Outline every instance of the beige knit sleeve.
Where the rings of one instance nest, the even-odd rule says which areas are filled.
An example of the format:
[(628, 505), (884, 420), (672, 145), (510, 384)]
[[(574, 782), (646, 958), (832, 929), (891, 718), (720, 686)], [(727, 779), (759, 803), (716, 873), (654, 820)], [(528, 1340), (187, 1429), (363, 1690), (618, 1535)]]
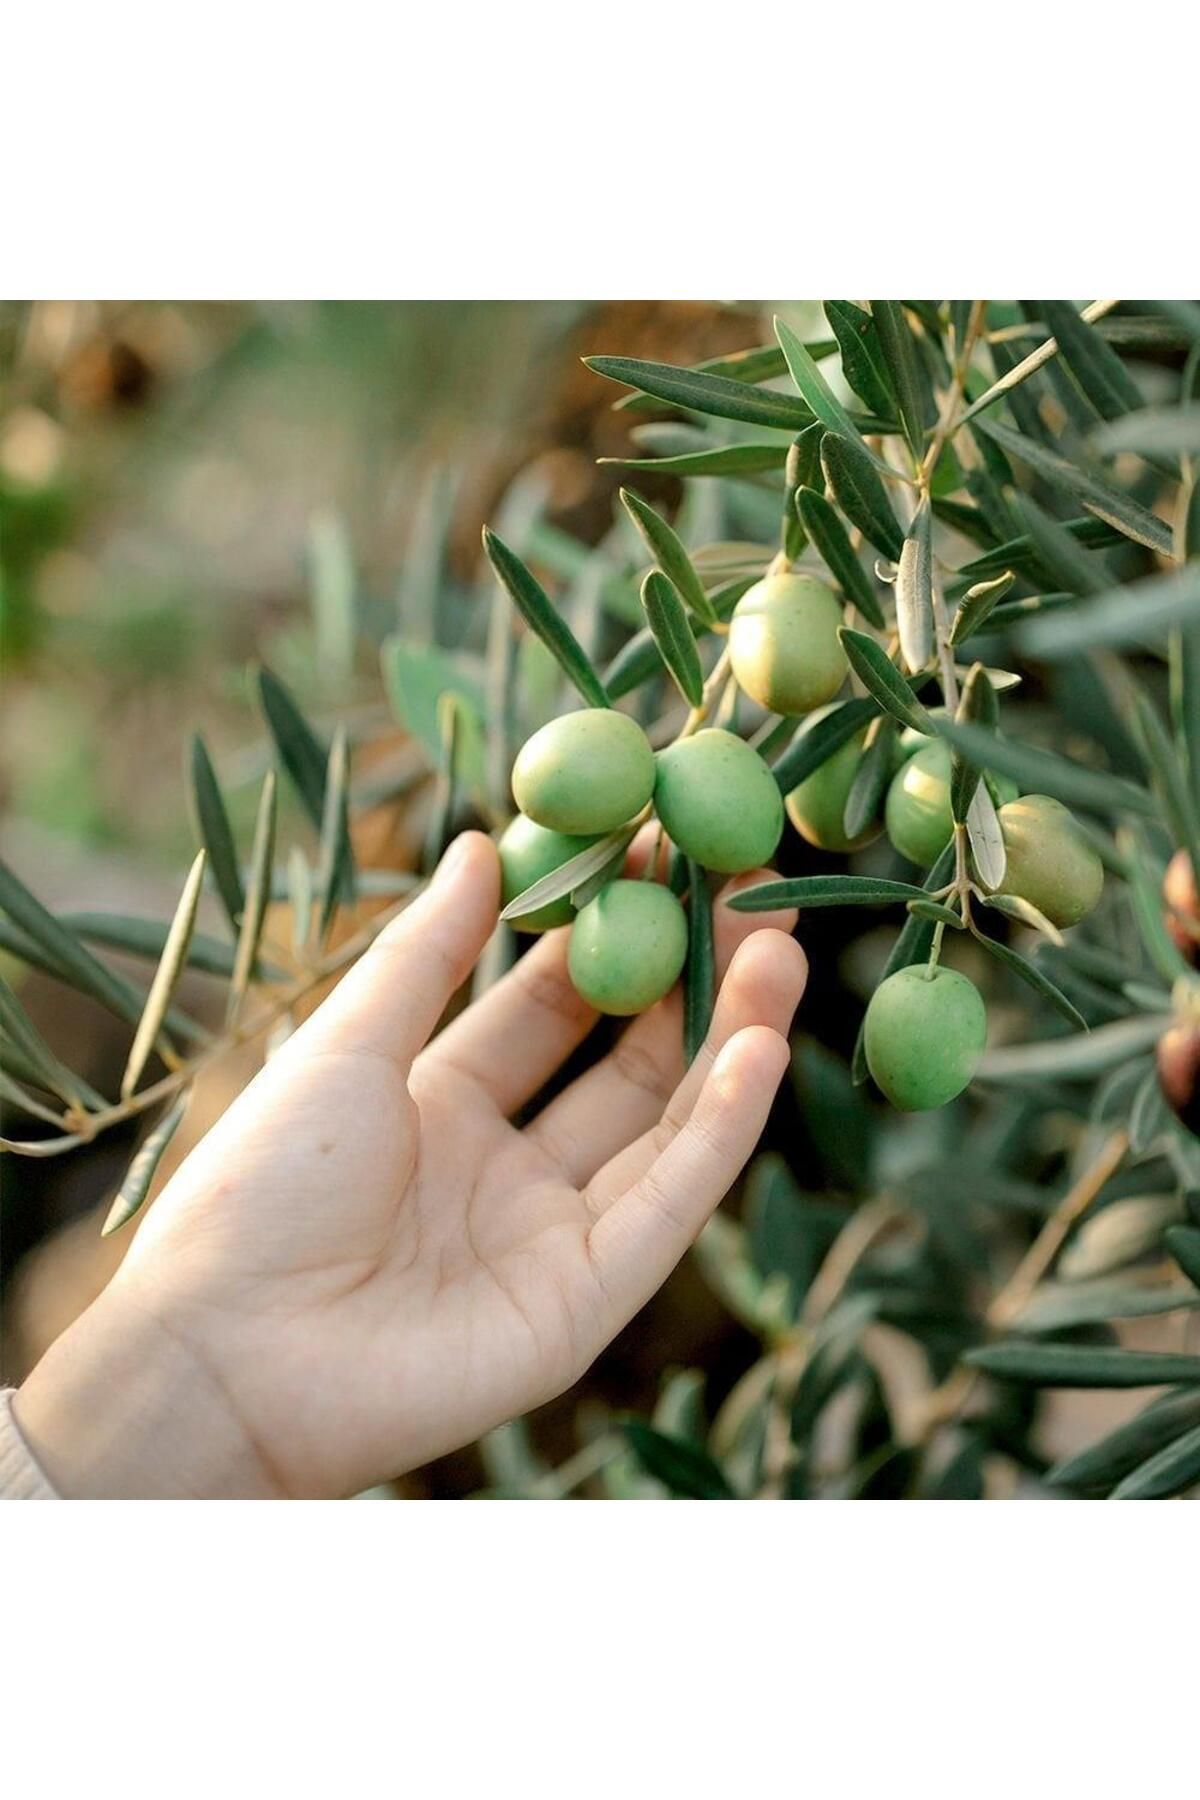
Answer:
[(13, 1416), (12, 1405), (15, 1389), (2, 1389), (0, 1393), (0, 1500), (53, 1500), (59, 1498), (46, 1479), (28, 1447)]

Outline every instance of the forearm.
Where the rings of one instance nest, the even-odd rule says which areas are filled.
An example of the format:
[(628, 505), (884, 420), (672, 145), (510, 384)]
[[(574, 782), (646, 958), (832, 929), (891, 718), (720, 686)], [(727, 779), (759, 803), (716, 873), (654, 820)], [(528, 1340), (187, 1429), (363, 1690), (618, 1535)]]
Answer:
[(49, 1350), (13, 1399), (13, 1416), (28, 1449), (56, 1493), (64, 1498), (269, 1498), (280, 1494), (218, 1381), (186, 1344), (143, 1311), (118, 1280)]

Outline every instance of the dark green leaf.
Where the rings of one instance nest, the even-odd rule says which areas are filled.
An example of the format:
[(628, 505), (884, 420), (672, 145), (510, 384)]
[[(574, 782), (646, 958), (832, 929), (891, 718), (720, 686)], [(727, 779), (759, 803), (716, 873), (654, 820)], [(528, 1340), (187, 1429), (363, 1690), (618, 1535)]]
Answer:
[(1190, 1488), (1200, 1481), (1200, 1425), (1158, 1452), (1122, 1480), (1109, 1497), (1114, 1500), (1153, 1499), (1169, 1498)]
[[(730, 353), (700, 361), (686, 371), (671, 371), (726, 377), (736, 382), (754, 384), (774, 379), (786, 374), (786, 363), (777, 345), (773, 344)], [(661, 403), (650, 393), (635, 392), (624, 396), (613, 403), (613, 411), (655, 412), (661, 410)], [(809, 344), (810, 352), (818, 359), (833, 354), (837, 347), (833, 341)]]
[(781, 518), (781, 549), (789, 561), (796, 561), (802, 553), (807, 537), (807, 532), (798, 512), (798, 495), (802, 489), (815, 486), (820, 468), (820, 456), (822, 441), (826, 435), (819, 421), (815, 422), (797, 436), (788, 450), (785, 468), (785, 490)]
[(689, 451), (656, 457), (604, 457), (596, 459), (598, 463), (683, 477), (712, 476), (735, 477), (782, 469), (787, 458), (787, 445), (776, 443), (743, 443)]
[(1134, 713), (1138, 739), (1175, 842), (1189, 851), (1194, 867), (1200, 868), (1200, 819), (1186, 778), (1182, 761), (1153, 704), (1145, 694), (1139, 693), (1136, 698)]
[(633, 387), (671, 405), (712, 416), (727, 418), (760, 426), (780, 428), (794, 432), (813, 422), (810, 408), (792, 395), (758, 388), (731, 378), (639, 359), (607, 356), (592, 356), (583, 359), (587, 367), (609, 379)]
[(688, 909), (689, 931), (684, 987), (684, 1042), (686, 1063), (690, 1066), (704, 1042), (711, 1022), (715, 990), (715, 972), (711, 897), (704, 872), (698, 864), (688, 859), (689, 894)]
[(926, 429), (935, 423), (936, 412), (928, 377), (919, 358), (908, 321), (899, 302), (874, 300), (871, 309), (881, 352), (899, 408), (906, 438), (916, 457), (920, 460)]
[(977, 428), (1053, 486), (1076, 497), (1087, 510), (1132, 540), (1164, 555), (1171, 554), (1171, 532), (1164, 522), (1131, 499), (1032, 439), (992, 419), (980, 419)]
[(641, 1422), (629, 1420), (623, 1427), (627, 1442), (645, 1471), (665, 1486), (675, 1496), (692, 1499), (729, 1500), (736, 1497), (720, 1467), (706, 1452), (691, 1442), (664, 1434)]
[(71, 1105), (83, 1106), (87, 1097), (84, 1087), (53, 1053), (29, 1018), (16, 993), (0, 972), (0, 1022), (7, 1041), (0, 1043), (4, 1061), (12, 1073), (24, 1075)]
[[(858, 428), (835, 396), (801, 341), (785, 322), (777, 318), (774, 327), (788, 365), (789, 372), (809, 409), (828, 429), (848, 439), (858, 438)], [(893, 478), (896, 472), (864, 444), (863, 452), (885, 474)]]
[(1196, 1287), (1200, 1289), (1200, 1227), (1177, 1225), (1169, 1228), (1165, 1234), (1166, 1247), (1186, 1276)]
[(1067, 804), (1101, 812), (1124, 811), (1153, 816), (1158, 808), (1149, 792), (1122, 778), (1090, 770), (1057, 755), (971, 725), (961, 725), (940, 719), (933, 721), (934, 729), (950, 741), (952, 747), (985, 769), (1013, 777), (1027, 792), (1045, 793)]
[(888, 381), (874, 321), (869, 313), (847, 301), (825, 301), (822, 306), (840, 347), (843, 373), (849, 385), (872, 413), (886, 418), (892, 415), (895, 403)]
[(873, 624), (883, 629), (884, 617), (871, 578), (863, 567), (837, 514), (824, 496), (803, 485), (797, 491), (795, 503), (800, 522), (816, 550), (826, 564), (847, 601), (854, 605)]
[(627, 489), (620, 489), (620, 497), (628, 514), (662, 571), (674, 585), (684, 603), (696, 618), (709, 625), (715, 622), (715, 614), (711, 602), (682, 542), (671, 526), (640, 496)]
[(1057, 343), (1060, 360), (1071, 372), (1083, 393), (1103, 418), (1111, 420), (1142, 405), (1142, 396), (1120, 357), (1068, 301), (1049, 300), (1038, 303), (1040, 312)]
[(264, 714), (281, 762), (313, 826), (320, 831), (323, 816), (327, 753), (286, 688), (266, 667), (259, 670), (259, 689)]
[(952, 907), (927, 899), (923, 898), (918, 900), (912, 900), (907, 903), (907, 911), (921, 919), (958, 928), (963, 924), (960, 915)]
[(880, 816), (886, 793), (895, 770), (896, 726), (893, 720), (884, 718), (865, 747), (846, 799), (843, 815), (843, 828), (848, 838), (855, 839)]
[[(1051, 337), (1041, 343), (1023, 359), (1009, 366), (1007, 357), (997, 357), (997, 366), (1002, 369), (999, 379), (974, 401), (964, 414), (961, 423), (967, 423), (1006, 394), (1010, 394), (1054, 357), (1057, 353), (1057, 341)], [(1096, 321), (1116, 303), (1111, 301), (1099, 300), (1084, 308), (1081, 317), (1088, 322)], [(1006, 347), (996, 344), (994, 352)]]
[(1042, 509), (1031, 496), (1013, 494), (1010, 498), (1026, 528), (1040, 562), (1058, 588), (1081, 595), (1100, 594), (1109, 584), (1102, 568), (1090, 557), (1074, 535)]
[[(956, 715), (958, 722), (975, 724), (993, 732), (998, 726), (998, 703), (995, 690), (982, 663), (974, 663), (963, 688)], [(951, 801), (952, 816), (956, 822), (965, 823), (981, 777), (979, 767), (966, 762), (956, 753), (952, 755)]]
[(791, 743), (773, 766), (772, 772), (783, 794), (788, 794), (856, 735), (880, 711), (873, 699), (851, 699), (836, 707), (833, 711), (814, 721), (805, 721), (797, 730)]
[(682, 602), (673, 583), (661, 572), (654, 570), (647, 574), (642, 586), (642, 603), (650, 628), (663, 661), (685, 700), (692, 707), (700, 706), (703, 695), (704, 678), (695, 639)]
[(885, 712), (926, 735), (934, 735), (936, 728), (927, 711), (914, 696), (911, 688), (878, 642), (866, 634), (845, 626), (839, 629), (839, 637), (852, 668)]
[(83, 945), (24, 885), (6, 863), (0, 860), (0, 906), (14, 923), (45, 953), (49, 966), (74, 986), (97, 999), (120, 1017), (135, 1025), (143, 1012), (144, 997), (129, 984), (120, 980), (93, 956)]
[(1014, 578), (1013, 571), (1005, 571), (1001, 576), (975, 584), (969, 589), (957, 608), (948, 637), (949, 645), (957, 648), (984, 624), (997, 604), (1012, 586)]
[(244, 901), (239, 866), (231, 827), (214, 769), (203, 738), (198, 733), (191, 738), (190, 785), (196, 832), (208, 853), (208, 866), (211, 877), (235, 937)]
[[(170, 926), (162, 921), (137, 916), (84, 912), (59, 915), (63, 924), (86, 941), (128, 955), (157, 962), (161, 958)], [(206, 934), (194, 932), (187, 955), (187, 965), (202, 972), (227, 979), (232, 975), (235, 955), (233, 947)], [(286, 979), (285, 970), (263, 964), (256, 972), (259, 979), (277, 981)]]
[(185, 1113), (191, 1091), (184, 1089), (141, 1143), (131, 1162), (101, 1229), (101, 1237), (107, 1237), (119, 1229), (137, 1214), (146, 1200), (152, 1181), (164, 1154)]
[(351, 904), (354, 898), (354, 863), (350, 839), (348, 810), (349, 756), (345, 727), (340, 725), (334, 735), (327, 766), (317, 879), (317, 886), (323, 897), (318, 926), (318, 941), (323, 943), (339, 900)]
[(483, 528), (483, 546), (492, 566), (525, 621), (551, 652), (587, 704), (594, 707), (608, 707), (609, 698), (596, 672), (580, 644), (527, 567), (488, 527)]
[(775, 880), (733, 894), (726, 903), (733, 910), (746, 913), (773, 911), (784, 907), (805, 909), (856, 904), (888, 904), (923, 897), (923, 890), (911, 884), (881, 878), (844, 875), (826, 875)]
[(1046, 1478), (1052, 1485), (1088, 1491), (1107, 1488), (1173, 1442), (1183, 1433), (1200, 1426), (1200, 1393), (1182, 1390), (1161, 1396), (1095, 1444), (1053, 1467)]
[(1080, 1388), (1126, 1388), (1172, 1384), (1200, 1384), (1200, 1355), (1148, 1352), (1084, 1345), (1034, 1344), (1010, 1341), (969, 1350), (963, 1358), (968, 1364), (1000, 1379), (1029, 1382), (1035, 1385)]
[(841, 511), (872, 545), (893, 562), (901, 556), (904, 537), (876, 468), (859, 439), (830, 432), (824, 435), (820, 460), (825, 479)]
[(1086, 1020), (1073, 1004), (1039, 967), (1008, 946), (981, 934), (977, 934), (977, 940), (985, 946), (989, 952), (1021, 978), (1077, 1030), (1084, 1031), (1088, 1029)]
[[(629, 639), (604, 672), (604, 685), (611, 699), (615, 701), (664, 671), (663, 661), (652, 632), (647, 628)], [(738, 599), (753, 585), (756, 577), (746, 576), (717, 589), (710, 597), (718, 619), (726, 622), (731, 616)], [(708, 635), (709, 628), (698, 620), (691, 620), (691, 628), (698, 639)]]

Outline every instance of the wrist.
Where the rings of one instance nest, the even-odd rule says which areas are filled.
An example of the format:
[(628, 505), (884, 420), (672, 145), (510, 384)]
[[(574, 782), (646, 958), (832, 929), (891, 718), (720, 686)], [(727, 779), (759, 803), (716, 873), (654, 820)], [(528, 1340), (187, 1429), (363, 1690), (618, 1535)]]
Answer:
[(282, 1494), (215, 1374), (189, 1344), (143, 1306), (120, 1276), (50, 1348), (13, 1399), (13, 1416), (34, 1458), (57, 1493), (66, 1498), (271, 1498)]

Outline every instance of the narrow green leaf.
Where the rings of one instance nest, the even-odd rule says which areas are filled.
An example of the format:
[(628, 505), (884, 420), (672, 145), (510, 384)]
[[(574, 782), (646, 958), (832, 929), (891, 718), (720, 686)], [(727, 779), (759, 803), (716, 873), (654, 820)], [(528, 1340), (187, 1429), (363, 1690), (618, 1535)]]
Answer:
[(732, 895), (726, 903), (734, 911), (747, 913), (766, 912), (787, 908), (812, 909), (832, 906), (888, 904), (924, 898), (924, 890), (912, 884), (882, 878), (845, 875), (826, 875), (775, 880), (742, 890)]
[(1132, 915), (1146, 952), (1158, 973), (1169, 986), (1187, 974), (1187, 966), (1181, 953), (1166, 929), (1159, 868), (1151, 856), (1144, 835), (1123, 829), (1118, 835), (1118, 845), (1125, 857), (1125, 876)]
[(915, 697), (910, 687), (878, 642), (866, 634), (843, 625), (839, 631), (839, 637), (852, 668), (885, 712), (926, 735), (934, 735), (937, 728), (926, 710)]
[[(959, 576), (974, 581), (990, 578), (1010, 570), (1017, 571), (1042, 585), (1050, 586), (1049, 573), (1039, 560), (1031, 538), (1027, 533), (1009, 538), (961, 566)], [(1081, 517), (1058, 522), (1061, 528), (1082, 544), (1095, 548), (1107, 549), (1122, 544), (1122, 536), (1101, 520), (1093, 517)]]
[(264, 666), (259, 672), (259, 689), (264, 714), (281, 762), (314, 828), (320, 830), (323, 817), (327, 753), (286, 687)]
[(1200, 819), (1187, 782), (1182, 762), (1153, 704), (1147, 695), (1139, 693), (1135, 699), (1134, 716), (1138, 740), (1175, 843), (1187, 849), (1192, 857), (1194, 867), (1200, 868)]
[(935, 924), (939, 923), (955, 928), (961, 928), (962, 921), (959, 913), (949, 906), (924, 898), (911, 900), (906, 904), (909, 913), (921, 919)]
[(121, 1100), (128, 1099), (133, 1093), (161, 1031), (175, 989), (186, 962), (188, 949), (195, 925), (196, 914), (207, 860), (207, 852), (202, 848), (194, 860), (169, 929), (161, 958), (147, 996), (143, 1013), (137, 1026), (120, 1087)]
[(872, 413), (886, 418), (893, 413), (895, 402), (888, 380), (884, 360), (879, 346), (875, 323), (871, 314), (847, 301), (823, 301), (823, 308), (841, 350), (842, 369), (847, 382)]
[(1027, 436), (991, 419), (980, 419), (977, 428), (1055, 487), (1075, 496), (1088, 511), (1130, 539), (1164, 555), (1171, 554), (1171, 531), (1165, 523), (1136, 502)]
[(685, 701), (692, 707), (700, 706), (703, 696), (704, 678), (695, 640), (684, 606), (673, 583), (657, 569), (647, 574), (642, 586), (641, 596), (648, 623), (661, 657)]
[(1190, 1488), (1200, 1481), (1200, 1425), (1161, 1450), (1124, 1478), (1109, 1496), (1113, 1500), (1154, 1499), (1169, 1498)]
[(1066, 941), (1061, 931), (1031, 903), (1021, 897), (1002, 893), (983, 896), (984, 904), (1021, 923), (1039, 932), (1057, 947), (1062, 947)]
[(1026, 527), (1038, 558), (1058, 588), (1081, 595), (1096, 595), (1110, 585), (1103, 570), (1089, 555), (1073, 534), (1041, 508), (1031, 496), (1012, 493), (1007, 497)]
[(856, 606), (866, 619), (880, 629), (884, 627), (884, 616), (871, 579), (861, 563), (837, 514), (824, 496), (803, 485), (797, 491), (795, 503), (800, 522), (817, 552), (825, 563), (847, 601)]
[(1139, 645), (1161, 640), (1171, 628), (1200, 626), (1200, 563), (1113, 589), (1022, 625), (1017, 642), (1020, 649), (1033, 657), (1051, 659), (1079, 654), (1080, 650), (1103, 646)]
[(50, 967), (73, 985), (97, 999), (129, 1023), (136, 1024), (143, 1010), (143, 998), (132, 986), (120, 980), (91, 954), (80, 942), (25, 886), (7, 864), (0, 860), (0, 906), (14, 923), (44, 952)]
[(1010, 569), (996, 578), (976, 583), (969, 589), (957, 608), (948, 637), (949, 646), (957, 647), (968, 640), (986, 621), (997, 604), (1010, 589), (1015, 578)]
[(689, 899), (688, 906), (689, 939), (684, 982), (684, 1047), (686, 1064), (690, 1067), (704, 1042), (711, 1023), (715, 992), (715, 969), (711, 896), (706, 876), (701, 866), (689, 859), (688, 866)]
[[(0, 1099), (31, 1117), (52, 1125), (61, 1130), (66, 1122), (63, 1116), (44, 1105), (24, 1089), (0, 1066)], [(39, 1079), (37, 1086), (43, 1085)]]
[(1188, 1225), (1175, 1225), (1167, 1229), (1164, 1239), (1167, 1248), (1185, 1275), (1196, 1288), (1200, 1289), (1200, 1228)]
[(600, 457), (596, 463), (684, 477), (738, 477), (780, 470), (786, 462), (787, 446), (780, 442), (770, 443), (742, 443), (695, 450), (655, 457)]
[(814, 721), (807, 720), (798, 728), (792, 741), (773, 766), (772, 772), (782, 793), (786, 795), (826, 762), (845, 744), (851, 740), (879, 711), (874, 699), (856, 699), (845, 701), (829, 713)]
[(1044, 1041), (1006, 1046), (986, 1053), (978, 1065), (977, 1074), (986, 1080), (1089, 1080), (1110, 1069), (1123, 1065), (1129, 1058), (1153, 1048), (1164, 1030), (1161, 1015), (1118, 1020), (1072, 1037), (1057, 1036)]
[(500, 914), (501, 921), (510, 922), (566, 896), (575, 894), (626, 850), (636, 834), (641, 821), (638, 819), (605, 836), (515, 897)]
[(664, 1434), (641, 1422), (629, 1420), (623, 1426), (627, 1442), (645, 1471), (678, 1497), (705, 1500), (730, 1500), (736, 1497), (719, 1465), (703, 1450), (691, 1442)]
[(1114, 349), (1086, 322), (1068, 301), (1047, 300), (1037, 303), (1042, 317), (1057, 341), (1059, 358), (1074, 377), (1083, 393), (1105, 420), (1116, 419), (1142, 405), (1142, 397), (1136, 384)]
[(843, 813), (843, 828), (848, 838), (854, 839), (880, 817), (886, 793), (895, 770), (895, 761), (897, 732), (895, 720), (883, 718), (870, 741), (866, 744), (848, 793)]
[(908, 321), (899, 302), (872, 300), (871, 311), (881, 352), (899, 408), (906, 437), (915, 457), (921, 458), (926, 430), (935, 422), (936, 413), (928, 378), (920, 361)]
[(1095, 1444), (1054, 1466), (1046, 1478), (1054, 1486), (1083, 1490), (1106, 1489), (1190, 1429), (1200, 1426), (1200, 1393), (1184, 1389), (1161, 1396)]
[(1143, 408), (1091, 433), (1091, 445), (1102, 455), (1116, 455), (1129, 450), (1140, 454), (1169, 457), (1200, 454), (1200, 405), (1175, 405)]
[(939, 719), (932, 722), (933, 729), (948, 740), (953, 748), (986, 770), (1011, 776), (1028, 792), (1045, 793), (1067, 804), (1105, 813), (1125, 811), (1153, 817), (1157, 812), (1156, 800), (1146, 790), (1125, 779), (1083, 767), (1055, 754), (985, 730), (975, 725), (962, 725)]
[[(5, 1061), (16, 1074), (26, 1070), (39, 1086), (74, 1106), (84, 1106), (86, 1097), (83, 1086), (52, 1052), (28, 1016), (17, 995), (0, 973), (0, 1023), (8, 1041), (2, 1047)], [(10, 1045), (19, 1053), (12, 1056)]]
[[(1056, 338), (1050, 337), (1008, 370), (977, 399), (970, 405), (959, 423), (966, 424), (1006, 394), (1011, 392), (1051, 360), (1059, 352)], [(1096, 300), (1082, 310), (1081, 317), (1089, 323), (1096, 321), (1118, 303), (1112, 300)]]
[(629, 516), (663, 573), (673, 584), (682, 600), (695, 617), (711, 626), (715, 621), (715, 614), (709, 597), (680, 539), (673, 529), (640, 495), (623, 488), (620, 492), (620, 498)]
[(155, 1174), (166, 1150), (185, 1114), (191, 1091), (185, 1088), (141, 1143), (131, 1162), (101, 1229), (101, 1237), (108, 1237), (127, 1223), (139, 1212), (147, 1197)]
[(608, 707), (609, 699), (595, 670), (578, 641), (527, 567), (486, 525), (483, 531), (483, 546), (494, 570), (526, 622), (552, 653), (589, 707)]
[[(652, 632), (647, 628), (631, 637), (604, 671), (604, 686), (614, 702), (665, 671), (662, 657)], [(755, 576), (745, 576), (718, 589), (710, 596), (718, 620), (728, 621), (738, 600), (754, 584)], [(691, 620), (691, 628), (698, 639), (708, 635), (709, 627), (698, 620)]]
[(934, 614), (933, 609), (931, 516), (927, 498), (923, 496), (905, 537), (898, 565), (895, 586), (896, 615), (903, 661), (910, 672), (914, 673), (928, 666), (934, 652)]
[(980, 933), (976, 933), (976, 939), (996, 958), (1016, 974), (1078, 1031), (1088, 1031), (1087, 1021), (1069, 999), (1042, 970), (1010, 947)]
[[(838, 401), (802, 342), (785, 322), (776, 317), (774, 327), (788, 365), (789, 372), (808, 408), (830, 430), (849, 439), (861, 439), (854, 421)], [(864, 444), (864, 452), (884, 474), (894, 479), (896, 472)]]
[(258, 806), (246, 896), (236, 951), (235, 964), (228, 1000), (228, 1019), (232, 1024), (248, 985), (256, 960), (272, 886), (276, 816), (276, 784), (274, 771), (269, 769), (264, 779)]
[[(157, 962), (163, 954), (170, 925), (159, 920), (129, 915), (82, 912), (59, 915), (63, 924), (86, 941), (128, 955)], [(232, 975), (235, 957), (234, 947), (201, 932), (194, 932), (188, 950), (186, 965), (201, 972), (226, 979)], [(285, 970), (263, 964), (256, 972), (259, 979), (274, 981), (286, 979)]]
[[(985, 730), (995, 731), (998, 724), (998, 705), (996, 694), (983, 663), (974, 663), (963, 687), (956, 715), (958, 722), (976, 724)], [(981, 770), (954, 753), (952, 757), (951, 808), (954, 821), (965, 823), (981, 777)]]
[(815, 422), (796, 436), (788, 450), (785, 468), (785, 488), (781, 517), (781, 547), (788, 560), (794, 562), (800, 557), (808, 536), (798, 510), (798, 495), (803, 489), (815, 486), (820, 469), (820, 454), (825, 432), (819, 421)]
[(762, 426), (797, 431), (812, 422), (813, 410), (790, 394), (757, 388), (731, 378), (650, 361), (614, 356), (591, 356), (583, 359), (587, 367), (606, 378), (634, 388), (668, 404), (704, 414)]
[(1200, 1384), (1200, 1355), (1148, 1352), (1094, 1346), (1026, 1343), (1013, 1341), (975, 1348), (966, 1352), (964, 1362), (1000, 1379), (1026, 1382), (1039, 1386), (1055, 1386), (1075, 1388), (1127, 1388), (1166, 1384)]
[(1200, 1295), (1185, 1284), (1140, 1281), (1128, 1276), (1123, 1279), (1104, 1279), (1085, 1281), (1043, 1281), (1021, 1310), (1014, 1323), (1023, 1335), (1042, 1336), (1086, 1325), (1103, 1324), (1114, 1320), (1161, 1316), (1167, 1313), (1200, 1307)]
[(202, 846), (207, 850), (210, 875), (233, 932), (236, 936), (244, 899), (233, 834), (217, 778), (206, 746), (200, 734), (195, 734), (191, 741), (190, 786), (195, 825)]
[(317, 883), (322, 899), (317, 931), (317, 943), (324, 943), (339, 900), (351, 904), (354, 897), (354, 868), (349, 829), (348, 799), (349, 777), (349, 755), (345, 725), (339, 725), (334, 734), (326, 770), (324, 802), (320, 839)]
[(821, 446), (821, 464), (825, 479), (837, 504), (847, 519), (862, 532), (867, 541), (892, 561), (898, 561), (903, 547), (904, 536), (876, 467), (859, 440), (831, 432), (825, 434)]
[[(786, 363), (777, 345), (773, 344), (729, 353), (700, 361), (685, 371), (671, 371), (705, 375), (722, 376), (739, 383), (754, 384), (774, 379), (786, 374)], [(655, 412), (661, 410), (662, 403), (649, 393), (635, 392), (621, 397), (613, 403), (613, 411)], [(833, 354), (837, 347), (834, 341), (810, 344), (810, 350), (817, 359)]]

